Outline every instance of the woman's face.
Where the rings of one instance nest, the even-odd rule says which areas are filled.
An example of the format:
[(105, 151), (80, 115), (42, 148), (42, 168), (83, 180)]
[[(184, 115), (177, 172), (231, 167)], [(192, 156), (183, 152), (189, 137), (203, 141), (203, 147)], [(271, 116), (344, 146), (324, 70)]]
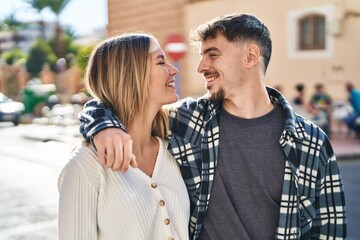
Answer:
[(179, 72), (174, 66), (167, 62), (164, 52), (156, 41), (152, 40), (150, 47), (150, 66), (149, 71), (150, 75), (149, 92), (149, 103), (158, 107), (160, 107), (165, 104), (175, 103), (178, 99), (176, 92), (175, 83), (175, 75)]

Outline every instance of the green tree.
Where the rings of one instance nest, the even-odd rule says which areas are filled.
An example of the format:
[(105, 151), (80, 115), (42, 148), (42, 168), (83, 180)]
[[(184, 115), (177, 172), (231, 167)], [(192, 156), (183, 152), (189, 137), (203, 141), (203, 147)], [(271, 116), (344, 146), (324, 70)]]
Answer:
[[(43, 9), (48, 7), (56, 16), (57, 21), (56, 19), (55, 40), (56, 46), (55, 53), (58, 58), (66, 57), (65, 56), (65, 48), (63, 40), (62, 28), (61, 27), (59, 18), (61, 14), (71, 0), (23, 0), (25, 1), (31, 5), (31, 7), (41, 14), (41, 12)], [(44, 35), (44, 28), (43, 30), (42, 29)]]
[(88, 46), (86, 46), (80, 47), (80, 48), (76, 57), (77, 61), (77, 66), (84, 72), (87, 66), (91, 53), (94, 48), (93, 44)]
[(0, 58), (4, 60), (8, 65), (12, 65), (20, 60), (26, 59), (27, 55), (24, 53), (19, 49), (14, 49), (14, 50), (3, 52), (5, 53), (2, 53)]
[[(76, 58), (77, 55), (80, 47), (74, 43), (74, 41), (73, 37), (65, 33), (63, 33), (62, 36), (62, 42), (64, 50), (64, 57), (66, 61), (66, 68), (68, 68), (72, 66), (77, 59)], [(57, 49), (57, 45), (55, 41), (55, 38), (54, 38), (49, 41), (49, 45), (50, 45), (54, 53), (55, 53), (56, 49)]]
[(38, 76), (42, 69), (44, 64), (46, 63), (50, 64), (52, 70), (55, 70), (55, 65), (57, 58), (49, 44), (49, 43), (44, 40), (40, 39), (38, 39), (35, 43), (30, 50), (28, 60), (26, 64), (27, 71), (32, 74), (33, 77)]
[(0, 30), (12, 31), (12, 38), (15, 43), (15, 47), (18, 48), (19, 44), (19, 43), (22, 39), (22, 38), (18, 33), (21, 27), (23, 27), (25, 24), (17, 20), (15, 16), (15, 13), (10, 13), (0, 24)]
[(62, 29), (61, 27), (59, 18), (61, 14), (71, 0), (46, 0), (47, 4), (50, 9), (56, 16), (57, 20), (55, 32), (55, 39), (56, 47), (55, 54), (60, 58), (65, 56), (65, 52), (63, 38)]
[(42, 10), (47, 7), (47, 0), (23, 0), (31, 6), (40, 16), (41, 17), (39, 23), (40, 25), (42, 38), (45, 39), (45, 24), (43, 18), (41, 14)]

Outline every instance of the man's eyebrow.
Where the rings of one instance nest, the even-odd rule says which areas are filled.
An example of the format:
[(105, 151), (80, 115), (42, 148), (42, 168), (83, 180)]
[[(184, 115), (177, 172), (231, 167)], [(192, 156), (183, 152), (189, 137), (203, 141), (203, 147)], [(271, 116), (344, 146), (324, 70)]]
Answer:
[(211, 51), (215, 51), (219, 52), (220, 50), (218, 48), (214, 47), (210, 47), (206, 49), (201, 53), (199, 54), (204, 55)]

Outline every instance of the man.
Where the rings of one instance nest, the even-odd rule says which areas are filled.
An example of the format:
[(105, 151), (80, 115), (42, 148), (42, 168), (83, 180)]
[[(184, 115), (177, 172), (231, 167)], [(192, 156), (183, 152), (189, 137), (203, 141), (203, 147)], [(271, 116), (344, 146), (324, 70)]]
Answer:
[(354, 83), (348, 82), (345, 85), (346, 89), (348, 93), (348, 100), (351, 105), (354, 111), (344, 118), (345, 123), (346, 123), (349, 128), (349, 129), (354, 130), (356, 135), (360, 137), (360, 123), (358, 122), (360, 119), (360, 90), (356, 89), (353, 84)]
[(325, 91), (325, 87), (322, 83), (318, 83), (313, 87), (315, 87), (315, 91), (310, 100), (310, 103), (312, 107), (320, 112), (324, 115), (325, 115), (328, 123), (321, 126), (325, 133), (329, 136), (330, 136), (331, 132), (331, 127), (332, 103), (332, 99), (330, 95)]
[[(269, 32), (266, 26), (253, 16), (242, 14), (217, 17), (193, 30), (192, 40), (200, 43), (201, 58), (197, 70), (204, 76), (209, 95), (196, 101), (190, 98), (185, 99), (178, 108), (170, 113), (170, 125), (169, 150), (177, 160), (189, 193), (191, 204), (190, 239), (342, 239), (346, 237), (345, 203), (342, 183), (335, 157), (329, 140), (321, 129), (296, 114), (286, 100), (278, 91), (265, 86), (265, 74), (271, 55), (271, 41)], [(124, 132), (113, 128), (98, 132), (105, 128), (122, 126), (108, 108), (94, 101), (88, 103), (81, 117), (81, 131), (87, 139), (93, 139), (98, 151), (99, 157), (107, 166), (125, 171), (130, 161), (131, 137)]]

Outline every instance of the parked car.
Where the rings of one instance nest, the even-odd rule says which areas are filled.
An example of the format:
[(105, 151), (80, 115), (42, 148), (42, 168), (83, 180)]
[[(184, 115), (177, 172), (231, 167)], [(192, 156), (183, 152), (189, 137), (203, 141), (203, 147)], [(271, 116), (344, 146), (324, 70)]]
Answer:
[(19, 102), (16, 102), (12, 100), (6, 96), (4, 94), (0, 93), (0, 122), (12, 122), (16, 125), (18, 125), (20, 120), (20, 117), (25, 108), (23, 103)]

